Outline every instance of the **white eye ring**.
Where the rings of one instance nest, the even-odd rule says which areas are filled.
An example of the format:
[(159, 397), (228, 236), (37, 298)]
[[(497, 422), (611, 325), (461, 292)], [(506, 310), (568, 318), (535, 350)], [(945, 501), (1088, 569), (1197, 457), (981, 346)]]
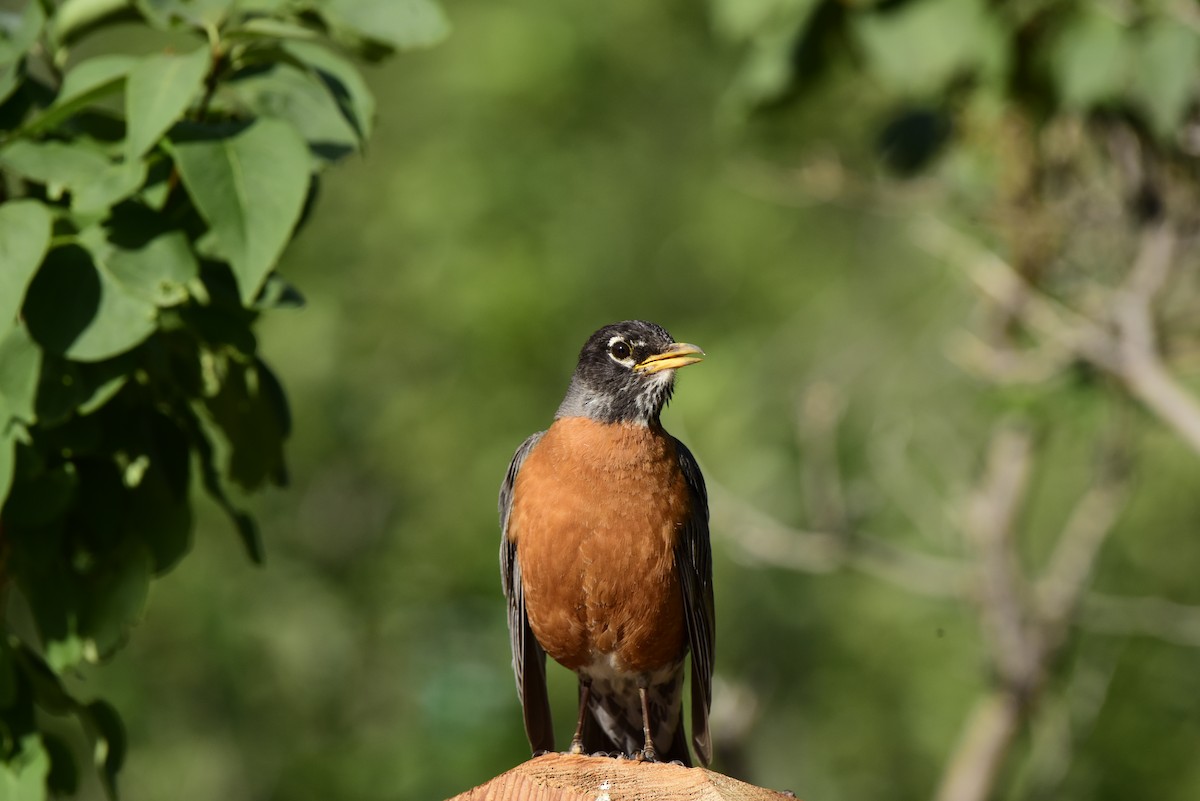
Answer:
[(634, 362), (632, 355), (632, 348), (624, 338), (620, 336), (614, 336), (609, 340), (608, 347), (608, 351), (610, 358), (625, 366), (631, 366)]

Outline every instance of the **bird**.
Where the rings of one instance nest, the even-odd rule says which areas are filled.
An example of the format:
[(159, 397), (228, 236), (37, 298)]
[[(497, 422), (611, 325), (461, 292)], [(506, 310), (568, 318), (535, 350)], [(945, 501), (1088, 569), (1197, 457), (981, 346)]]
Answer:
[(691, 652), (691, 744), (703, 766), (711, 762), (709, 723), (715, 640), (715, 623), (707, 492), (698, 463), (686, 446), (664, 430), (659, 416), (673, 394), (677, 369), (700, 362), (705, 354), (697, 345), (675, 341), (662, 326), (632, 319), (602, 327), (586, 339), (565, 395), (549, 427), (526, 438), (514, 454), (500, 489), (501, 569), (515, 674), (527, 738), (535, 755), (556, 750), (546, 682), (546, 654), (578, 675), (578, 721), (567, 753), (608, 755), (692, 765), (683, 724), (684, 659)]

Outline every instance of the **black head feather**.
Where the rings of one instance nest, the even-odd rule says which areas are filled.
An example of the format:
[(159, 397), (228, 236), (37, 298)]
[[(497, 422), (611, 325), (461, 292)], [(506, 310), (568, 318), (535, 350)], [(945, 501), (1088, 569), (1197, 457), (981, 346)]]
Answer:
[(603, 422), (626, 422), (644, 425), (657, 424), (662, 410), (673, 393), (675, 368), (650, 371), (635, 369), (647, 359), (663, 353), (677, 343), (663, 327), (649, 322), (634, 320), (607, 325), (591, 335), (583, 347), (567, 393), (555, 417), (585, 417)]

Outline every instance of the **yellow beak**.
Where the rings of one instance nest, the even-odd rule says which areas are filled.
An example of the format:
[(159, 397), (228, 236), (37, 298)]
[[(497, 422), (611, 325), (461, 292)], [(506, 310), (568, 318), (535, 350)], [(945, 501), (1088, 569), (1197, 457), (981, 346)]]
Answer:
[(704, 353), (698, 346), (687, 343), (675, 343), (662, 352), (649, 356), (636, 365), (633, 370), (642, 373), (655, 373), (663, 370), (674, 369), (701, 362)]

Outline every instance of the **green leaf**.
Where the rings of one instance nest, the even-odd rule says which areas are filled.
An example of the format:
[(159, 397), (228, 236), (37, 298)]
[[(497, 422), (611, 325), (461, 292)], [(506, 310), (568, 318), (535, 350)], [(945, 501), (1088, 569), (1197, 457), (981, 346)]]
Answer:
[(358, 148), (360, 140), (357, 132), (348, 122), (341, 109), (316, 73), (306, 73), (287, 64), (278, 64), (270, 69), (258, 71), (227, 84), (228, 92), (255, 115), (279, 118), (291, 123), (309, 145), (315, 155), (332, 161)]
[(224, 33), (227, 39), (263, 40), (274, 42), (281, 39), (292, 39), (308, 41), (318, 39), (319, 35), (314, 29), (286, 20), (267, 17), (252, 17), (228, 28)]
[(24, 77), (24, 67), (23, 62), (13, 62), (0, 64), (0, 104), (4, 103), (17, 89)]
[(123, 55), (104, 55), (83, 61), (72, 68), (66, 75), (58, 95), (52, 105), (24, 126), (21, 132), (25, 137), (53, 127), (82, 109), (122, 90), (129, 72), (137, 62), (136, 58)]
[(9, 415), (30, 424), (36, 421), (35, 406), (42, 353), (31, 338), (23, 325), (15, 325), (0, 341), (0, 413), (7, 409), (7, 414), (0, 414), (0, 429), (7, 427)]
[(247, 365), (232, 359), (223, 359), (219, 391), (204, 402), (211, 420), (221, 435), (228, 460), (227, 472), (230, 479), (246, 490), (257, 489), (268, 481), (280, 485), (286, 482), (283, 452), (283, 442), (290, 430), (290, 414), (282, 388), (273, 373), (260, 361)]
[(6, 637), (0, 637), (0, 714), (13, 706), (18, 700), (19, 687), (13, 647)]
[(74, 142), (17, 140), (0, 152), (0, 164), (36, 182), (45, 183), (49, 197), (57, 199), (69, 190), (72, 194), (72, 206), (75, 211), (86, 214), (101, 211), (136, 191), (145, 177), (145, 165), (139, 162), (131, 164), (114, 164), (100, 151), (84, 142)]
[(14, 475), (16, 442), (15, 433), (11, 425), (6, 424), (0, 427), (0, 508), (3, 508), (4, 504), (12, 485)]
[(97, 214), (104, 217), (111, 206), (135, 193), (144, 183), (147, 173), (146, 163), (139, 159), (129, 162), (108, 164), (92, 181), (78, 184), (73, 188), (71, 206), (75, 213), (84, 215)]
[(184, 184), (202, 216), (208, 222), (217, 254), (231, 263), (243, 304), (251, 303), (288, 242), (302, 211), (309, 183), (309, 155), (305, 143), (292, 126), (278, 119), (262, 118), (245, 128), (214, 132), (212, 138), (174, 141), (174, 155)]
[(41, 32), (45, 22), (45, 15), (39, 2), (27, 2), (19, 15), (5, 15), (4, 24), (0, 28), (0, 64), (8, 64), (22, 60)]
[(124, 387), (131, 376), (125, 375), (118, 375), (107, 380), (95, 387), (90, 396), (79, 405), (76, 410), (79, 415), (86, 416), (101, 408)]
[(786, 28), (797, 34), (794, 22), (807, 20), (820, 4), (820, 0), (717, 0), (712, 3), (714, 27), (728, 41), (741, 44), (750, 42), (771, 31)]
[(98, 361), (121, 353), (137, 345), (156, 329), (157, 309), (153, 304), (131, 292), (117, 279), (108, 265), (77, 245), (70, 245), (52, 250), (28, 290), (23, 312), (32, 337), (47, 350), (80, 361)]
[(46, 801), (46, 781), (50, 768), (50, 760), (37, 735), (29, 735), (22, 738), (18, 752), (7, 761), (0, 762), (0, 797), (8, 801)]
[(0, 333), (15, 319), (29, 283), (46, 253), (50, 241), (51, 227), (51, 216), (45, 205), (33, 200), (15, 200), (0, 205)]
[[(257, 313), (242, 304), (232, 273), (222, 264), (225, 270), (212, 266), (202, 272), (202, 282), (194, 282), (189, 289), (197, 298), (199, 302), (178, 307), (181, 321), (205, 343), (214, 346), (214, 350), (229, 349), (250, 357), (257, 351), (257, 342), (253, 329)], [(217, 392), (217, 385), (214, 381), (206, 395)], [(196, 360), (208, 371), (204, 361), (205, 356)], [(200, 294), (206, 296), (203, 301), (199, 301)]]
[(59, 44), (64, 45), (70, 44), (89, 32), (107, 24), (138, 19), (139, 17), (132, 0), (66, 0), (58, 8), (54, 21), (55, 36)]
[(284, 45), (285, 50), (310, 67), (338, 106), (345, 119), (357, 134), (361, 147), (371, 135), (375, 116), (375, 99), (357, 67), (344, 58), (322, 46), (300, 42), (289, 42)]
[(199, 266), (188, 239), (180, 230), (164, 232), (135, 250), (113, 246), (106, 256), (106, 264), (113, 277), (132, 295), (161, 308), (179, 304), (188, 298), (187, 284), (199, 275)]
[(121, 366), (125, 360), (121, 357), (110, 360), (88, 364), (73, 362), (55, 353), (44, 353), (36, 405), (38, 421), (44, 426), (55, 426), (76, 414), (86, 414), (99, 404), (98, 396), (102, 388), (119, 375), (127, 374), (131, 368), (127, 365)]
[(146, 545), (151, 555), (155, 574), (161, 574), (172, 568), (190, 549), (193, 520), (189, 499), (191, 452), (187, 436), (166, 416), (157, 414), (149, 417), (145, 429), (150, 435), (136, 448), (140, 458), (131, 463), (144, 465), (144, 469), (129, 490), (131, 500), (126, 521), (126, 527)]
[(358, 39), (381, 44), (391, 49), (402, 50), (431, 46), (441, 41), (449, 32), (450, 26), (440, 6), (431, 0), (323, 0), (316, 6), (336, 37), (347, 40), (352, 47)]
[(260, 295), (256, 298), (253, 308), (261, 310), (276, 309), (293, 309), (302, 308), (305, 304), (305, 299), (302, 293), (293, 285), (274, 272), (267, 279)]
[(986, 0), (915, 0), (893, 10), (854, 14), (854, 30), (876, 78), (901, 91), (916, 95), (926, 95), (939, 92), (952, 80), (961, 75), (998, 79), (1006, 69), (1007, 42), (999, 19)]
[(191, 444), (197, 455), (201, 471), (202, 484), (209, 495), (226, 513), (233, 523), (250, 560), (259, 566), (265, 562), (265, 549), (257, 527), (252, 517), (233, 503), (224, 487), (218, 467), (215, 450), (205, 431), (205, 427), (199, 417), (189, 409), (182, 420), (186, 427)]
[(188, 54), (178, 55), (163, 53), (150, 56), (142, 60), (129, 74), (125, 95), (126, 102), (127, 136), (125, 144), (125, 157), (128, 162), (138, 159), (151, 149), (172, 124), (179, 120), (202, 89), (211, 59), (209, 48), (205, 45)]
[[(154, 564), (139, 532), (129, 530), (132, 499), (127, 489), (121, 451), (112, 451), (141, 434), (136, 420), (122, 409), (112, 409), (96, 418), (71, 419), (67, 426), (101, 426), (104, 440), (93, 454), (74, 451), (72, 464), (79, 479), (71, 505), (39, 527), (13, 522), (13, 572), (35, 616), (51, 667), (59, 673), (82, 659), (95, 662), (107, 656), (124, 641), (129, 628), (141, 617)], [(30, 475), (19, 475), (13, 496), (24, 495), (42, 482), (35, 469)], [(66, 442), (77, 441), (68, 431)]]
[(50, 759), (50, 768), (47, 778), (47, 787), (59, 795), (73, 795), (78, 787), (79, 774), (72, 751), (66, 743), (58, 737), (44, 732), (41, 739)]
[(91, 95), (97, 90), (103, 88), (110, 92), (122, 88), (122, 82), (140, 61), (135, 57), (122, 54), (110, 54), (96, 56), (79, 62), (67, 72), (55, 101), (56, 106), (74, 102), (85, 96)]
[(60, 637), (46, 638), (45, 651), (46, 662), (53, 671), (60, 674), (73, 668), (84, 662), (87, 647), (84, 639), (77, 634), (72, 626), (70, 632)]
[(45, 23), (45, 16), (40, 4), (36, 2), (27, 2), (14, 28), (10, 29), (6, 28), (0, 38), (0, 103), (7, 99), (18, 86), (23, 75), (23, 66), (26, 53), (36, 41)]
[(798, 18), (788, 25), (765, 32), (754, 39), (737, 73), (732, 90), (733, 97), (739, 106), (750, 107), (773, 100), (783, 95), (792, 83), (793, 75), (793, 55), (796, 38), (806, 21)]
[(127, 749), (127, 739), (124, 726), (118, 713), (112, 705), (102, 700), (89, 703), (85, 709), (84, 718), (93, 747), (93, 760), (99, 769), (110, 798), (117, 798), (115, 783), (117, 774), (124, 762)]
[(1146, 115), (1155, 134), (1164, 140), (1170, 140), (1182, 122), (1196, 94), (1197, 76), (1200, 71), (1200, 36), (1195, 31), (1172, 20), (1160, 17), (1151, 22), (1140, 34), (1134, 56), (1135, 62), (1130, 90), (1133, 101)]
[(149, 22), (162, 29), (176, 29), (181, 21), (187, 27), (198, 29), (215, 29), (223, 23), (234, 0), (134, 0)]
[(53, 199), (58, 199), (66, 191), (75, 186), (85, 185), (97, 179), (109, 166), (107, 158), (101, 153), (89, 147), (59, 141), (41, 142), (18, 140), (5, 147), (0, 153), (0, 164), (33, 181), (43, 183), (47, 186), (47, 193)]
[(1063, 29), (1053, 42), (1050, 54), (1050, 73), (1059, 98), (1064, 107), (1075, 110), (1086, 110), (1099, 104), (1117, 99), (1124, 90), (1129, 68), (1130, 42), (1125, 26), (1101, 9), (1083, 3), (1079, 11), (1065, 21)]
[(70, 712), (76, 703), (63, 685), (61, 679), (41, 657), (26, 645), (22, 643), (13, 649), (19, 668), (27, 680), (35, 702), (41, 709), (55, 715), (62, 715)]
[(27, 466), (16, 479), (20, 492), (9, 498), (4, 508), (6, 522), (18, 527), (29, 529), (43, 527), (65, 514), (74, 501), (78, 487), (78, 478), (70, 462), (55, 468), (32, 472)]
[(83, 644), (77, 635), (76, 610), (79, 604), (79, 579), (66, 563), (70, 553), (64, 534), (64, 521), (55, 514), (49, 525), (30, 527), (14, 517), (13, 508), (18, 502), (32, 508), (36, 502), (28, 497), (28, 490), (38, 483), (37, 470), (29, 468), (35, 457), (21, 459), (12, 494), (5, 509), (6, 534), (11, 534), (15, 546), (11, 550), (12, 575), (29, 605), (43, 646), (44, 658), (25, 649), (18, 650), (19, 664), (32, 689), (39, 707), (52, 714), (63, 714), (71, 710), (72, 700), (63, 689), (57, 674), (79, 661), (83, 654)]
[(138, 622), (143, 615), (153, 571), (153, 559), (143, 545), (126, 540), (115, 550), (99, 556), (102, 561), (83, 575), (86, 601), (76, 610), (79, 617), (79, 631), (89, 644), (86, 655), (89, 661), (95, 662), (112, 654), (123, 642), (129, 628)]

